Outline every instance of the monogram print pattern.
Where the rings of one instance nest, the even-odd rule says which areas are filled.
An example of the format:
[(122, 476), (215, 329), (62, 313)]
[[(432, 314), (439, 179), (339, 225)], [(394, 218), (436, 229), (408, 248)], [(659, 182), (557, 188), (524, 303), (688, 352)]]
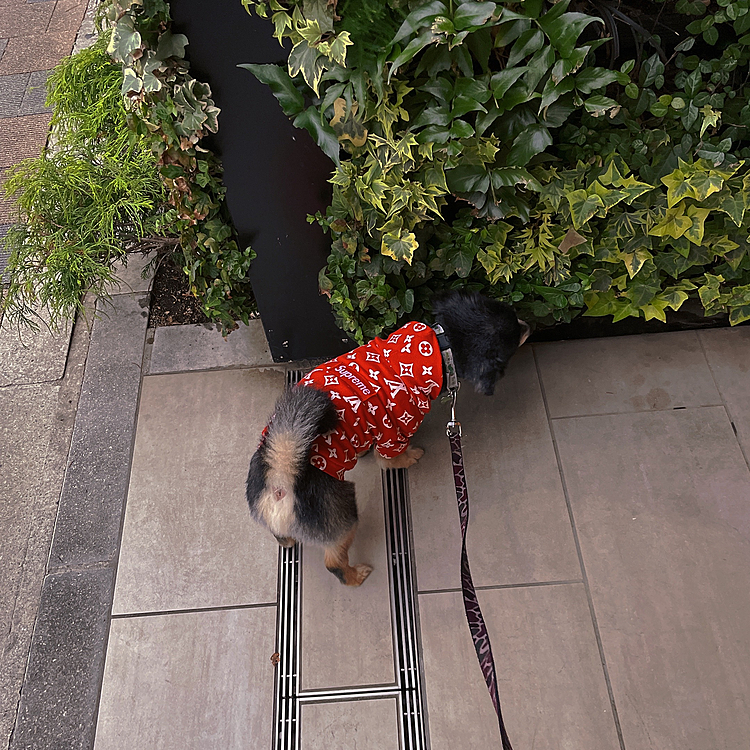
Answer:
[(317, 367), (300, 381), (300, 386), (311, 385), (328, 393), (340, 419), (336, 429), (327, 435), (318, 437), (313, 443), (310, 461), (317, 468), (339, 479), (356, 464), (357, 456), (373, 445), (383, 457), (392, 458), (403, 452), (442, 388), (442, 360), (435, 332), (424, 323), (412, 322), (397, 330), (385, 340), (377, 338), (368, 344)]
[(469, 518), (469, 498), (464, 469), (460, 434), (449, 437), (454, 478), (462, 536), (461, 569), (462, 590), (465, 612), (478, 660), (498, 718), (503, 750), (513, 750), (503, 720), (499, 698), (495, 665), (488, 633), (476, 595), (470, 570), (466, 546), (466, 536)]

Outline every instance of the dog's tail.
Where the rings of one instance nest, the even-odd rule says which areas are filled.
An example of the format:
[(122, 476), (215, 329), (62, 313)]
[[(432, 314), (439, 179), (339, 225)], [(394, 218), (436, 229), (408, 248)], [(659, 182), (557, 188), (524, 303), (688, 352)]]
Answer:
[(277, 401), (274, 414), (269, 424), (265, 438), (266, 452), (266, 460), (270, 466), (287, 467), (295, 474), (299, 473), (309, 459), (312, 444), (315, 438), (334, 429), (338, 421), (338, 415), (327, 393), (311, 386), (297, 386), (286, 391)]

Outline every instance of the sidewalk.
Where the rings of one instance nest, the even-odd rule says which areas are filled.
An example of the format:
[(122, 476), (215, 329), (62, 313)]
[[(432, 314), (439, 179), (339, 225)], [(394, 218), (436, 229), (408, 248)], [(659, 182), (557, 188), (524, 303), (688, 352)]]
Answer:
[[(361, 589), (345, 588), (323, 568), (321, 550), (307, 547), (284, 551), (248, 515), (243, 488), (248, 462), (276, 397), (300, 370), (271, 362), (258, 320), (227, 338), (198, 325), (147, 330), (149, 290), (134, 266), (90, 330), (82, 319), (64, 334), (28, 337), (24, 348), (12, 331), (0, 330), (0, 744), (1, 750), (238, 750), (300, 747), (304, 750), (465, 750), (498, 746), (497, 726), (464, 620), (459, 585), (459, 530), (444, 428), (447, 408), (436, 403), (415, 440), (427, 452), (409, 472), (382, 473), (368, 457), (354, 471), (362, 520), (351, 558), (375, 567)], [(506, 723), (515, 750), (746, 750), (750, 733), (750, 327), (523, 346), (491, 399), (463, 390), (458, 401), (471, 503), (469, 555), (494, 650)], [(25, 54), (42, 34), (50, 48), (66, 33), (52, 23), (81, 4), (0, 2), (0, 35), (10, 35), (0, 59), (0, 86), (23, 86), (10, 115), (0, 121), (0, 155), (7, 161), (22, 152), (18, 121), (47, 114), (25, 112), (32, 71), (6, 73), (29, 78), (2, 82), (6, 65), (53, 65), (39, 51)]]

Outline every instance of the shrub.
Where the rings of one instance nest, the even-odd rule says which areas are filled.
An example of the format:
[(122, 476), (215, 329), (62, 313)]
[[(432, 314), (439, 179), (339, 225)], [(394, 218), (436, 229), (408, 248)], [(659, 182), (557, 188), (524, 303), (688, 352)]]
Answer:
[[(731, 324), (750, 318), (750, 260), (747, 253), (750, 212), (748, 74), (750, 67), (750, 14), (747, 0), (724, 0), (716, 7), (686, 0), (669, 7), (671, 23), (689, 14), (699, 15), (665, 43), (643, 25), (657, 21), (659, 4), (649, 5), (637, 20), (618, 10), (603, 19), (569, 10), (569, 1), (516, 3), (431, 1), (410, 4), (349, 0), (338, 4), (242, 0), (246, 7), (273, 20), (276, 37), (292, 41), (288, 67), (247, 65), (259, 79), (269, 84), (295, 125), (306, 127), (335, 164), (332, 204), (319, 222), (332, 233), (332, 250), (319, 281), (342, 327), (358, 342), (378, 334), (405, 316), (429, 314), (432, 296), (443, 289), (466, 285), (514, 303), (521, 313), (543, 324), (569, 320), (577, 314), (666, 319), (666, 309), (677, 310), (690, 295), (699, 297), (707, 314), (728, 311)], [(636, 32), (635, 57), (614, 70), (620, 25)], [(367, 31), (382, 26), (383, 6), (395, 33), (385, 44)], [(657, 52), (645, 57), (646, 45)]]
[(5, 288), (0, 287), (0, 309), (10, 323), (37, 326), (39, 307), (49, 308), (52, 326), (82, 310), (84, 292), (106, 294), (105, 287), (113, 278), (113, 263), (146, 240), (159, 245), (175, 243), (160, 237), (163, 231), (163, 206), (165, 198), (156, 170), (155, 159), (144, 141), (129, 141), (124, 107), (120, 94), (121, 69), (106, 56), (106, 38), (59, 63), (48, 79), (48, 103), (52, 108), (52, 141), (37, 158), (28, 159), (10, 169), (5, 191), (17, 200), (21, 215), (5, 238), (11, 255), (4, 275)]
[(203, 311), (209, 319), (219, 323), (225, 335), (237, 327), (237, 320), (247, 321), (256, 308), (247, 273), (255, 254), (250, 247), (240, 248), (224, 200), (221, 163), (214, 154), (199, 144), (207, 133), (217, 131), (219, 110), (211, 98), (210, 87), (190, 76), (185, 58), (186, 36), (172, 33), (169, 6), (164, 0), (109, 0), (104, 11), (113, 28), (109, 52), (123, 67), (122, 93), (127, 102), (130, 123), (135, 139), (143, 139), (153, 150), (171, 207), (170, 226), (180, 237), (181, 264), (188, 276), (192, 293), (201, 300)]

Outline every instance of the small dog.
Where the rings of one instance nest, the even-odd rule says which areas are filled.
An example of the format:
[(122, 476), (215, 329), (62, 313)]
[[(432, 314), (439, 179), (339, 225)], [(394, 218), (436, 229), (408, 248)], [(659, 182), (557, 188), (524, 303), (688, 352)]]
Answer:
[[(424, 323), (408, 323), (384, 340), (377, 339), (318, 367), (280, 397), (251, 462), (247, 482), (247, 498), (253, 517), (271, 531), (281, 546), (292, 546), (298, 541), (323, 545), (326, 568), (348, 586), (359, 586), (373, 569), (367, 564), (349, 565), (348, 551), (356, 532), (358, 519), (354, 483), (342, 479), (358, 458), (373, 445), (384, 468), (406, 468), (416, 463), (424, 451), (409, 446), (409, 441), (443, 387), (443, 360), (436, 332)], [(518, 319), (511, 306), (477, 294), (454, 292), (433, 305), (436, 321), (444, 330), (453, 355), (457, 376), (473, 383), (478, 392), (491, 396), (512, 355), (531, 333), (528, 325)]]

